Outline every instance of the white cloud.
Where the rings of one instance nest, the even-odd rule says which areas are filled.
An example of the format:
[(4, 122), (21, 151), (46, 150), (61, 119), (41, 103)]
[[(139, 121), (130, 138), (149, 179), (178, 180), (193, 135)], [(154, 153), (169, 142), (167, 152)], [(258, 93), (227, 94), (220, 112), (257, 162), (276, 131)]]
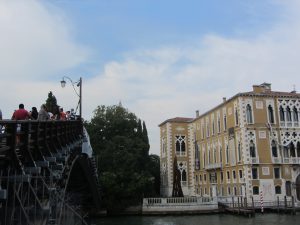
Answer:
[(26, 107), (36, 106), (39, 107), (45, 100), (49, 91), (52, 90), (56, 94), (62, 93), (66, 100), (66, 105), (74, 104), (74, 97), (72, 91), (65, 90), (61, 90), (58, 79), (55, 83), (49, 81), (53, 77), (59, 76), (60, 80), (62, 72), (78, 65), (86, 60), (88, 53), (88, 49), (84, 48), (73, 41), (72, 36), (72, 28), (62, 12), (50, 5), (42, 4), (42, 1), (30, 0), (23, 1), (13, 0), (8, 1), (0, 1), (0, 31), (1, 29), (0, 42), (0, 107), (3, 110), (4, 118), (10, 118), (13, 110), (17, 108), (19, 103), (23, 102)]
[(119, 100), (139, 117), (146, 121), (151, 143), (151, 151), (159, 154), (159, 130), (157, 125), (167, 119), (178, 116), (194, 117), (196, 109), (203, 113), (221, 102), (223, 96), (230, 97), (239, 92), (251, 91), (253, 85), (271, 81), (273, 90), (291, 91), (293, 84), (299, 84), (300, 79), (298, 74), (300, 70), (300, 65), (298, 61), (300, 54), (299, 16), (295, 11), (300, 12), (300, 6), (296, 1), (292, 6), (286, 5), (285, 15), (281, 17), (285, 19), (269, 29), (251, 38), (225, 38), (219, 35), (207, 35), (200, 40), (187, 46), (171, 46), (150, 50), (144, 50), (128, 53), (122, 62), (111, 62), (107, 64), (103, 73), (87, 83), (86, 97), (89, 103), (87, 112), (91, 112), (98, 104), (117, 104)]
[[(151, 143), (151, 152), (159, 154), (159, 131), (158, 124), (169, 118), (178, 116), (193, 117), (197, 108), (202, 113), (222, 102), (222, 96), (230, 97), (239, 92), (250, 91), (253, 84), (259, 84), (265, 82), (272, 82), (272, 90), (291, 91), (293, 83), (300, 86), (300, 65), (298, 61), (300, 57), (300, 20), (299, 16), (300, 6), (297, 1), (289, 1), (290, 6), (285, 1), (280, 3), (287, 8), (282, 16), (283, 20), (264, 32), (250, 38), (244, 37), (226, 38), (221, 35), (209, 34), (187, 45), (177, 46), (170, 45), (153, 49), (144, 49), (125, 53), (123, 61), (111, 61), (106, 64), (102, 73), (93, 78), (83, 78), (83, 114), (86, 118), (90, 118), (94, 109), (100, 104), (111, 105), (122, 101), (123, 105), (146, 122)], [(26, 5), (20, 1), (6, 1), (0, 3), (0, 29), (6, 31), (4, 36), (0, 35), (0, 72), (1, 80), (6, 79), (5, 83), (0, 82), (0, 89), (5, 95), (1, 94), (0, 98), (2, 110), (7, 116), (22, 101), (28, 106), (38, 106), (45, 101), (48, 91), (52, 90), (56, 95), (60, 104), (67, 109), (75, 105), (77, 100), (71, 88), (61, 89), (58, 82), (32, 82), (32, 78), (36, 78), (44, 74), (48, 75), (57, 71), (62, 71), (77, 65), (85, 60), (86, 51), (74, 43), (70, 37), (69, 25), (65, 21), (60, 12), (51, 11), (35, 1), (26, 1)], [(31, 80), (25, 82), (24, 76), (28, 76)], [(17, 80), (22, 78), (22, 82), (11, 82)], [(5, 78), (5, 74), (9, 74), (10, 78)], [(20, 18), (16, 16), (19, 12)]]
[(17, 79), (26, 80), (52, 76), (59, 71), (72, 67), (84, 61), (87, 55), (87, 50), (73, 42), (72, 38), (71, 27), (67, 22), (62, 13), (55, 8), (49, 6), (48, 8), (40, 2), (35, 0), (30, 0), (22, 1), (12, 0), (10, 1), (0, 1), (0, 28), (1, 32), (0, 39), (0, 72), (1, 80), (8, 80)]

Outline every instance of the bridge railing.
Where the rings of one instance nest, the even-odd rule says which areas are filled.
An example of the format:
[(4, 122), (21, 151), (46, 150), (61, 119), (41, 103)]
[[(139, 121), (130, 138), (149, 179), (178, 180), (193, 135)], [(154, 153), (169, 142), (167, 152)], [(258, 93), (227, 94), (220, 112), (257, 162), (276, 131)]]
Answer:
[(12, 167), (20, 171), (24, 169), (22, 166), (32, 167), (36, 167), (39, 161), (48, 161), (55, 160), (50, 157), (57, 157), (61, 152), (58, 151), (63, 149), (68, 150), (68, 146), (75, 142), (75, 140), (79, 140), (83, 130), (81, 121), (41, 121), (29, 120), (23, 121), (5, 120), (1, 120), (0, 123), (1, 130), (0, 135), (0, 168), (8, 164)]

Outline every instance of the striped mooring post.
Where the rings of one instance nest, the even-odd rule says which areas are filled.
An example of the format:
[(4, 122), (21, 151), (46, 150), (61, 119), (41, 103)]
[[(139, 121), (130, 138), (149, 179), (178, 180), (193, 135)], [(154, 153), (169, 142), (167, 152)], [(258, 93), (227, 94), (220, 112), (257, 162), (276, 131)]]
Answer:
[(261, 209), (261, 213), (264, 213), (263, 200), (263, 194), (261, 190), (260, 195), (260, 199)]

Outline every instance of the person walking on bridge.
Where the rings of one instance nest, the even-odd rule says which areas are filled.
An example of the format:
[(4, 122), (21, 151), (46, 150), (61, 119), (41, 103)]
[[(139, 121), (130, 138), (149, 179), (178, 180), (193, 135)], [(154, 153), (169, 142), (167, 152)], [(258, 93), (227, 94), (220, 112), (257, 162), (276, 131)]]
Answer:
[[(30, 115), (28, 111), (24, 109), (24, 104), (20, 103), (22, 104), (19, 104), (19, 109), (14, 112), (12, 116), (12, 120), (28, 120), (30, 116)], [(20, 134), (17, 134), (16, 137), (16, 144), (19, 144), (20, 142)], [(20, 133), (21, 131), (21, 124), (17, 124), (17, 133)]]
[(20, 103), (22, 104), (19, 104), (19, 109), (14, 112), (12, 116), (12, 120), (25, 120), (29, 119), (30, 116), (28, 111), (24, 109), (24, 104)]
[(46, 105), (44, 104), (42, 105), (41, 106), (40, 111), (38, 113), (38, 120), (43, 121), (49, 120), (49, 118), (50, 118), (48, 113), (47, 110)]

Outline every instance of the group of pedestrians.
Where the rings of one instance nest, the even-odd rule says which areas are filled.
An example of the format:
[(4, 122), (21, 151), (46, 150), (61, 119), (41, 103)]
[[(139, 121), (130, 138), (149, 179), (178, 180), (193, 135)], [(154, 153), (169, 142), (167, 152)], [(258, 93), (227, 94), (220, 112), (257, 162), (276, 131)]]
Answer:
[[(19, 109), (15, 110), (11, 118), (13, 120), (37, 120), (41, 121), (52, 120), (70, 120), (75, 119), (75, 115), (73, 110), (65, 112), (64, 112), (63, 108), (59, 107), (55, 110), (54, 109), (54, 113), (50, 112), (47, 108), (45, 104), (41, 105), (39, 112), (36, 107), (32, 107), (31, 111), (27, 111), (24, 106), (25, 105), (21, 103), (20, 105), (19, 103)], [(0, 109), (0, 119), (2, 119), (2, 114)], [(72, 112), (74, 113), (72, 115), (71, 111)]]
[[(20, 105), (19, 103), (19, 108), (13, 112), (13, 114), (11, 118), (11, 120), (37, 120), (41, 121), (54, 120), (71, 120), (75, 119), (75, 115), (74, 110), (69, 111), (65, 112), (64, 113), (63, 108), (58, 107), (56, 108), (55, 113), (51, 113), (51, 112), (47, 110), (47, 108), (45, 104), (41, 105), (39, 112), (36, 107), (32, 107), (32, 111), (27, 111), (24, 106), (25, 105), (21, 103)], [(16, 143), (18, 144), (20, 141), (20, 137), (19, 133), (21, 130), (21, 124), (17, 124), (17, 128)], [(3, 127), (0, 121), (0, 135), (4, 133), (5, 133), (5, 127)], [(0, 108), (0, 120), (2, 120), (2, 112)]]

